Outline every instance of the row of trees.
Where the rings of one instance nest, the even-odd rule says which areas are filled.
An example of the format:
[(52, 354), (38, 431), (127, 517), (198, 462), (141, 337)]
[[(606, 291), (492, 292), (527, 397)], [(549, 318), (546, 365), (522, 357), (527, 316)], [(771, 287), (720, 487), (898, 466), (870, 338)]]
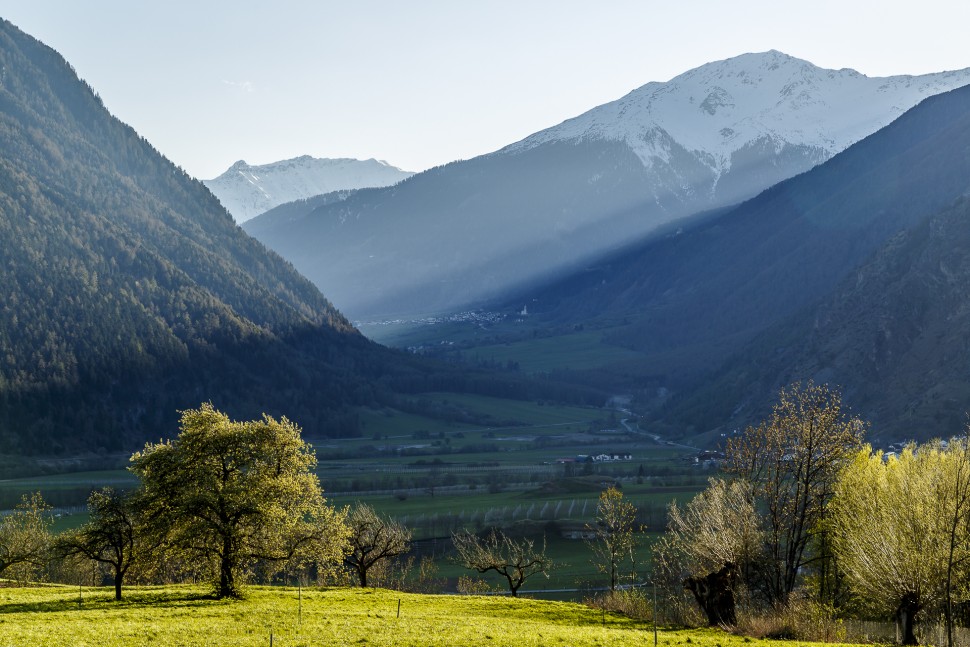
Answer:
[[(320, 574), (346, 567), (361, 586), (368, 586), (368, 574), (410, 550), (411, 533), (404, 525), (379, 515), (368, 505), (339, 510), (327, 504), (313, 470), (315, 458), (296, 425), (284, 418), (237, 422), (208, 404), (182, 413), (178, 438), (150, 445), (132, 456), (130, 470), (140, 478), (140, 487), (126, 494), (107, 487), (89, 496), (90, 522), (55, 538), (50, 536), (48, 509), (37, 494), (0, 522), (0, 573), (17, 566), (39, 568), (52, 560), (82, 559), (96, 561), (112, 572), (116, 599), (122, 599), (124, 582), (133, 572), (139, 581), (210, 578), (218, 597), (238, 597), (242, 581), (256, 573), (266, 580), (282, 574)], [(529, 539), (513, 539), (495, 530), (483, 538), (464, 531), (453, 536), (458, 562), (480, 572), (495, 571), (506, 577), (513, 596), (530, 575), (549, 572), (553, 562)], [(598, 506), (595, 549), (614, 589), (623, 560), (635, 556), (635, 506), (623, 501), (621, 492), (612, 488), (603, 493)]]
[(810, 383), (783, 389), (769, 419), (727, 443), (728, 478), (712, 478), (708, 488), (684, 506), (671, 505), (668, 530), (654, 552), (658, 576), (671, 592), (681, 588), (689, 591), (711, 625), (736, 623), (736, 602), (743, 600), (747, 608), (778, 609), (788, 606), (796, 592), (838, 613), (857, 613), (878, 617), (895, 616), (905, 644), (916, 644), (916, 623), (922, 612), (935, 607), (944, 618), (951, 646), (957, 605), (967, 602), (965, 584), (970, 578), (970, 450), (966, 438), (909, 447), (900, 453), (887, 456), (862, 443), (865, 425), (844, 411), (837, 391)]
[(952, 645), (957, 597), (963, 605), (967, 600), (966, 583), (970, 577), (970, 448), (965, 437), (945, 444), (939, 442), (906, 449), (897, 456), (885, 457), (866, 448), (854, 455), (835, 484), (827, 527), (838, 566), (860, 605), (870, 612), (896, 615), (906, 644), (916, 644), (915, 623), (924, 610), (936, 608), (942, 612), (946, 628), (948, 645)]

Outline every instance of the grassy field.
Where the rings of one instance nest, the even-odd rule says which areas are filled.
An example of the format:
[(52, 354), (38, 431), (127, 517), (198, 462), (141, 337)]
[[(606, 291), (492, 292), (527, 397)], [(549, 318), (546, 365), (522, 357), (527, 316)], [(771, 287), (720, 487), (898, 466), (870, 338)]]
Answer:
[[(502, 647), (644, 645), (653, 644), (652, 625), (597, 611), (579, 604), (498, 597), (418, 595), (381, 590), (338, 589), (306, 590), (254, 587), (247, 590), (244, 601), (220, 601), (207, 598), (204, 587), (141, 588), (127, 590), (126, 601), (115, 603), (106, 589), (81, 590), (69, 587), (0, 589), (0, 644), (12, 647), (86, 647), (125, 647), (161, 645), (174, 647), (356, 645), (387, 647), (423, 646)], [(667, 647), (689, 644), (695, 647), (767, 647), (771, 642), (741, 638), (716, 630), (660, 630), (657, 644)]]

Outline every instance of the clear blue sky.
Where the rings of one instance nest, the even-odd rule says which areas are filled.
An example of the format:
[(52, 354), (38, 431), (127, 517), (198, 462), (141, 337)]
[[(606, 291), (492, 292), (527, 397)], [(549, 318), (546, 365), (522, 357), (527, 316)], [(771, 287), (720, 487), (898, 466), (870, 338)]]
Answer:
[(627, 1), (517, 0), (425, 0), (267, 1), (1, 0), (0, 15), (60, 52), (103, 98), (108, 108), (190, 173), (204, 180), (216, 176), (238, 159), (258, 164), (296, 156), (378, 158), (412, 171), (489, 152), (622, 95), (648, 81), (664, 81), (700, 64), (747, 52), (777, 49), (828, 68), (851, 67), (871, 76), (914, 74), (970, 67), (966, 30), (970, 20), (970, 3), (963, 0), (801, 0), (631, 0)]

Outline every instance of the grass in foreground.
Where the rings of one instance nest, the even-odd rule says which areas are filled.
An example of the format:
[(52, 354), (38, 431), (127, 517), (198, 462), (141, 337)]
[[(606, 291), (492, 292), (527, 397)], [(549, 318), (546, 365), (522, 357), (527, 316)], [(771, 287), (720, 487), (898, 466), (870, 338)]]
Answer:
[[(560, 646), (650, 645), (653, 641), (652, 626), (600, 612), (578, 604), (493, 597), (419, 595), (380, 590), (341, 589), (304, 590), (257, 587), (249, 588), (243, 601), (220, 601), (207, 598), (203, 587), (131, 588), (124, 603), (113, 603), (110, 590), (84, 589), (79, 609), (77, 588), (0, 589), (0, 644), (32, 647), (69, 645), (106, 647), (144, 645), (184, 646), (269, 645), (272, 631), (274, 646), (341, 645), (402, 646), (507, 646), (511, 647)], [(659, 644), (665, 647), (688, 644), (695, 647), (767, 646), (768, 641), (752, 641), (713, 630), (660, 631)]]

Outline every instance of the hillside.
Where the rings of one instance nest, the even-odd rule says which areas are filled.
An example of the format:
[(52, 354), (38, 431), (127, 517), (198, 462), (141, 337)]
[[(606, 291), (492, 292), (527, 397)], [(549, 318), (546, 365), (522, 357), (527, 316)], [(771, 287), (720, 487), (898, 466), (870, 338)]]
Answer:
[(948, 204), (970, 188), (970, 162), (964, 152), (970, 148), (970, 87), (930, 98), (887, 127), (815, 169), (776, 186), (732, 210), (708, 216), (692, 226), (631, 247), (623, 253), (603, 260), (568, 278), (518, 295), (508, 306), (529, 302), (531, 311), (551, 323), (629, 322), (608, 335), (612, 341), (655, 356), (691, 350), (696, 364), (678, 369), (695, 377), (715, 367), (759, 331), (830, 293), (836, 284), (890, 238)]
[(521, 397), (548, 397), (556, 387), (438, 365), (379, 346), (362, 337), (310, 282), (298, 274), (291, 265), (244, 233), (206, 188), (165, 159), (130, 128), (108, 114), (98, 97), (58, 54), (5, 22), (0, 25), (0, 196), (0, 288), (6, 297), (0, 307), (0, 454), (66, 454), (132, 451), (148, 440), (172, 435), (180, 411), (208, 401), (237, 419), (258, 418), (263, 412), (296, 420), (312, 438), (359, 435), (359, 408), (393, 405), (397, 393), (427, 390), (468, 390)]
[[(970, 399), (970, 386), (966, 379), (966, 368), (970, 363), (970, 310), (970, 200), (961, 197), (956, 203), (889, 240), (875, 255), (841, 282), (837, 290), (819, 304), (773, 326), (724, 366), (717, 378), (689, 400), (679, 404), (672, 413), (684, 416), (715, 393), (723, 394), (713, 400), (731, 407), (737, 415), (744, 415), (759, 402), (765, 402), (780, 385), (797, 378), (842, 385), (853, 410), (871, 422), (877, 438), (889, 442), (964, 434)], [(720, 416), (732, 415), (721, 408)]]
[(346, 200), (317, 208), (299, 219), (246, 229), (281, 253), (355, 319), (435, 313), (479, 302), (583, 266), (678, 218), (745, 200), (779, 181), (809, 169), (886, 124), (925, 97), (970, 82), (970, 70), (915, 77), (869, 78), (851, 70), (826, 70), (778, 52), (764, 52), (707, 64), (664, 83), (649, 83), (626, 96), (493, 153), (423, 172), (393, 187), (360, 191)]
[[(289, 414), (313, 429), (341, 428), (340, 411), (366, 397), (370, 376), (392, 361), (384, 351), (362, 339), (338, 311), (287, 263), (244, 234), (206, 189), (162, 157), (139, 135), (107, 113), (97, 96), (56, 53), (5, 22), (0, 27), (0, 239), (4, 250), (0, 286), (7, 297), (0, 311), (0, 451), (17, 453), (128, 449), (172, 429), (177, 410), (211, 398), (240, 416), (257, 415), (263, 410)], [(312, 402), (295, 391), (298, 387), (317, 393)]]

